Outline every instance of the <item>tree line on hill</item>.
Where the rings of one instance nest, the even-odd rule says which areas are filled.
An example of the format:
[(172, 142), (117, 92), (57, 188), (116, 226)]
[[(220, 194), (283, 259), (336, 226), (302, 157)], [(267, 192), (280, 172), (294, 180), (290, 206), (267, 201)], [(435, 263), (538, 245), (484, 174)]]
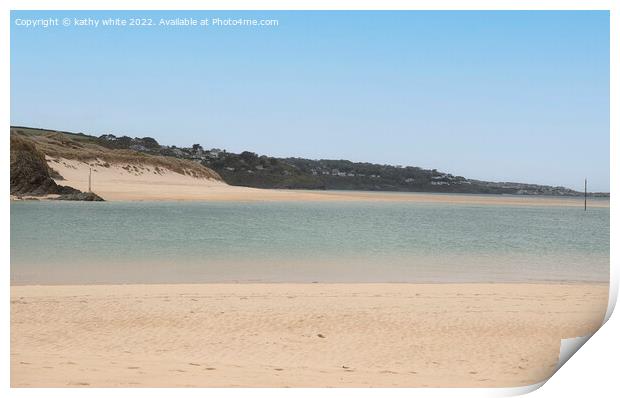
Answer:
[(152, 137), (133, 138), (126, 136), (117, 137), (111, 133), (96, 138), (97, 144), (114, 149), (129, 149), (142, 152), (191, 160), (217, 171), (227, 184), (261, 188), (294, 189), (350, 190), (465, 193), (549, 195), (576, 196), (582, 193), (562, 187), (555, 187), (543, 185), (503, 182), (490, 182), (468, 179), (464, 177), (440, 172), (435, 169), (423, 169), (419, 167), (378, 164), (329, 159), (278, 158), (245, 151), (237, 154), (216, 148), (206, 149), (199, 144), (195, 144), (190, 147), (165, 146), (160, 144)]

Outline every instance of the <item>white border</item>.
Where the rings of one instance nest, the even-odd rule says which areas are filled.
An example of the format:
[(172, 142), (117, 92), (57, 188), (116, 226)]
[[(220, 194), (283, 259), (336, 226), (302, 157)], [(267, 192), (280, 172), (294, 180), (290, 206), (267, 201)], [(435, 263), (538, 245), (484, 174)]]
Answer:
[[(76, 0), (58, 0), (54, 1), (36, 0), (4, 0), (1, 6), (3, 15), (0, 21), (1, 87), (10, 88), (9, 56), (10, 52), (10, 10), (228, 10), (459, 10), (610, 10), (611, 21), (610, 110), (610, 125), (611, 207), (610, 211), (611, 253), (611, 272), (609, 304), (606, 320), (610, 317), (617, 300), (618, 288), (617, 249), (618, 245), (617, 233), (618, 217), (615, 210), (618, 165), (615, 156), (618, 152), (616, 134), (619, 120), (612, 110), (619, 109), (618, 71), (620, 67), (618, 33), (618, 3), (611, 0), (564, 0), (438, 0), (434, 1), (416, 0), (405, 1), (389, 0), (380, 1), (308, 0), (291, 1), (279, 0), (218, 0), (206, 1), (136, 0), (118, 1), (92, 0), (87, 3)], [(313, 396), (317, 393), (329, 396), (353, 393), (363, 396), (447, 396), (505, 396), (523, 394), (536, 389), (541, 385), (534, 385), (520, 388), (482, 389), (323, 389), (319, 391), (312, 389), (209, 389), (208, 394), (224, 397), (244, 395), (261, 397), (286, 395)], [(6, 216), (2, 236), (3, 281), (0, 285), (3, 299), (2, 316), (4, 326), (1, 331), (3, 342), (0, 353), (2, 368), (2, 387), (8, 389), (10, 364), (10, 312), (9, 265), (10, 259), (9, 236), (9, 156), (7, 135), (4, 139), (0, 156), (3, 165), (2, 184), (5, 201), (2, 205), (2, 214)], [(105, 389), (11, 389), (7, 391), (9, 396), (82, 396), (86, 394), (104, 397), (113, 391)], [(132, 395), (167, 396), (171, 394), (185, 396), (204, 396), (204, 389), (115, 389), (113, 393)], [(10, 90), (6, 89), (1, 97), (0, 116), (6, 122), (5, 129), (10, 125)], [(584, 381), (578, 382), (575, 375), (569, 375), (562, 380), (570, 387), (555, 392), (571, 395), (571, 385), (583, 385)], [(606, 392), (611, 396), (617, 389), (613, 379), (609, 379), (611, 390), (599, 390), (599, 394)], [(598, 365), (594, 363), (581, 367), (593, 376)], [(605, 363), (606, 351), (602, 351), (594, 361)], [(554, 385), (558, 386), (563, 369), (554, 378)], [(607, 332), (608, 344), (613, 344), (617, 355), (617, 343), (611, 340)], [(615, 331), (619, 330), (618, 321), (614, 318)], [(588, 342), (585, 346), (586, 351), (592, 343)]]

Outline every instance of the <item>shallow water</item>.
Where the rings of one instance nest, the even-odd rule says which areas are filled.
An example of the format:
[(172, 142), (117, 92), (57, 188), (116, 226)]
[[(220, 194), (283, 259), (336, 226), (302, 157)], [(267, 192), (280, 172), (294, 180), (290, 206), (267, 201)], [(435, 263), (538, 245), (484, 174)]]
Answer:
[(585, 212), (579, 207), (461, 205), (400, 202), (278, 202), (251, 203), (231, 202), (24, 202), (11, 202), (11, 281), (15, 284), (217, 282), (232, 281), (299, 282), (398, 282), (609, 281), (609, 208), (592, 208)]

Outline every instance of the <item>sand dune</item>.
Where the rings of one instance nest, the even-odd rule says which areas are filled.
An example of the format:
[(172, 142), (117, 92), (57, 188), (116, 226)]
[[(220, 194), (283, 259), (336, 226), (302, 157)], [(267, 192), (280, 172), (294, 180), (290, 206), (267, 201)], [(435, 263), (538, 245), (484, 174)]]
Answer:
[[(462, 195), (456, 194), (444, 195), (421, 193), (406, 193), (343, 191), (312, 191), (261, 189), (244, 187), (230, 186), (223, 182), (206, 178), (197, 178), (160, 168), (156, 170), (153, 166), (141, 166), (121, 164), (109, 164), (104, 168), (105, 162), (93, 161), (89, 164), (75, 160), (48, 158), (48, 164), (63, 176), (65, 180), (56, 180), (59, 184), (68, 185), (83, 191), (88, 189), (89, 166), (92, 170), (92, 183), (93, 191), (108, 201), (283, 201), (387, 201), (467, 204), (565, 206), (584, 206), (580, 198), (517, 196), (506, 196)], [(609, 200), (591, 200), (590, 207), (609, 207)]]
[(550, 376), (556, 367), (561, 339), (589, 334), (600, 326), (607, 304), (607, 285), (596, 284), (204, 284), (200, 285), (133, 285), (13, 286), (11, 290), (11, 383), (12, 387), (29, 386), (514, 386), (536, 383)]

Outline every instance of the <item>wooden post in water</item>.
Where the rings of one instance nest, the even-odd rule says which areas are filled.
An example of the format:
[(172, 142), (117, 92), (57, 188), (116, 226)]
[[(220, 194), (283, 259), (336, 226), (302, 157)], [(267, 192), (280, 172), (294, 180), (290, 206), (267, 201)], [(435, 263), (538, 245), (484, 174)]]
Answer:
[(88, 188), (88, 192), (92, 192), (91, 187), (92, 172), (92, 168), (89, 167), (89, 173)]
[(584, 211), (588, 210), (587, 209), (587, 178), (585, 178), (584, 183)]

